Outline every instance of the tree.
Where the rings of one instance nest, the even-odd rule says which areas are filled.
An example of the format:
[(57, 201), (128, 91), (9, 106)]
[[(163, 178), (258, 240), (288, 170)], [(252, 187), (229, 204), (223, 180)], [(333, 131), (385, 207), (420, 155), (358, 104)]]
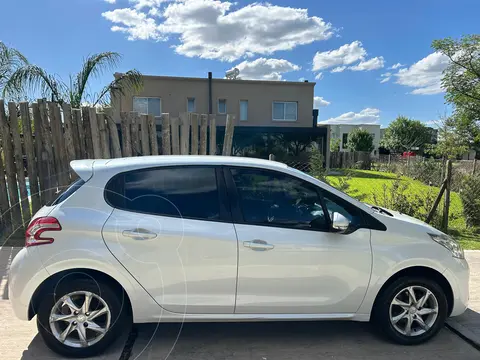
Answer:
[(115, 79), (101, 90), (98, 94), (89, 94), (88, 91), (89, 80), (93, 78), (98, 77), (106, 71), (110, 70), (117, 65), (121, 58), (121, 55), (115, 52), (106, 52), (92, 55), (85, 59), (81, 71), (71, 77), (68, 85), (63, 82), (58, 76), (49, 74), (43, 69), (36, 65), (29, 64), (25, 64), (14, 71), (6, 83), (3, 92), (3, 96), (14, 96), (20, 93), (40, 91), (41, 95), (59, 103), (68, 102), (74, 107), (80, 107), (83, 102), (89, 102), (94, 106), (107, 103), (110, 96), (116, 96), (125, 95), (126, 92), (138, 90), (142, 85), (142, 75), (136, 70), (130, 70), (123, 74), (116, 74)]
[(382, 146), (394, 152), (410, 151), (418, 148), (422, 153), (427, 144), (431, 143), (432, 138), (430, 129), (421, 122), (417, 120), (410, 119), (404, 116), (399, 116), (392, 122), (391, 122), (385, 131), (385, 134), (382, 140)]
[(445, 116), (440, 119), (438, 123), (438, 139), (437, 144), (430, 146), (429, 152), (444, 159), (454, 159), (463, 154), (469, 149), (467, 138), (457, 130), (454, 118)]
[(457, 133), (461, 133), (465, 136), (471, 146), (480, 147), (480, 35), (468, 35), (456, 40), (451, 38), (447, 38), (433, 41), (432, 46), (436, 51), (449, 58), (449, 64), (443, 74), (442, 85), (446, 92), (445, 98), (448, 103), (454, 106), (454, 115), (452, 119)]
[(10, 48), (2, 42), (0, 40), (0, 91), (4, 91), (3, 90), (6, 84), (11, 77), (14, 72), (19, 68), (28, 64), (28, 62), (24, 55), (14, 48)]
[(374, 147), (373, 142), (373, 136), (366, 130), (359, 128), (355, 128), (349, 133), (348, 137), (347, 148), (351, 151), (356, 151), (369, 152), (373, 151)]
[(341, 141), (339, 138), (332, 138), (330, 141), (330, 151), (333, 152), (338, 152), (340, 151), (340, 147)]

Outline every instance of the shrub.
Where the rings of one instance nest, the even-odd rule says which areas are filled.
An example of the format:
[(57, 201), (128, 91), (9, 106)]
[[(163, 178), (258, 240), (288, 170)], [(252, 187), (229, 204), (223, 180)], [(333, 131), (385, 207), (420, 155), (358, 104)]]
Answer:
[(310, 170), (310, 174), (315, 177), (321, 180), (326, 182), (326, 170), (324, 166), (324, 156), (323, 156), (318, 148), (313, 148), (310, 154), (309, 164)]

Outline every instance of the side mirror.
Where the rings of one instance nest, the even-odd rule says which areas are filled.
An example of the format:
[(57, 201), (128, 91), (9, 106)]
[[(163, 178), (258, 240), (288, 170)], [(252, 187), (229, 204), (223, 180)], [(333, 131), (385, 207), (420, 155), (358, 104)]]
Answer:
[(334, 212), (332, 216), (332, 227), (333, 229), (338, 231), (339, 232), (345, 232), (349, 229), (350, 225), (349, 221), (346, 217), (339, 213)]

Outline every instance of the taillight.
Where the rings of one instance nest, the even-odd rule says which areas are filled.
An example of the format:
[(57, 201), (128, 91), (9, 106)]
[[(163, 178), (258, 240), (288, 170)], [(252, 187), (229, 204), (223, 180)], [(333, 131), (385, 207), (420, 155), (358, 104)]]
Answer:
[(28, 227), (26, 231), (26, 239), (25, 246), (27, 247), (53, 243), (54, 239), (55, 238), (41, 237), (42, 233), (46, 231), (60, 231), (62, 228), (58, 220), (54, 217), (39, 217), (41, 218), (34, 219)]

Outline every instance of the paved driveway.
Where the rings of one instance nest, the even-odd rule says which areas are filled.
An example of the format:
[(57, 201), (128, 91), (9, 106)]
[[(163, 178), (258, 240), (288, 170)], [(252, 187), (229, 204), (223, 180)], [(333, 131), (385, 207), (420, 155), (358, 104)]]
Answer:
[[(369, 324), (346, 322), (279, 322), (275, 323), (254, 323), (178, 324), (144, 325), (138, 326), (138, 333), (131, 349), (130, 359), (205, 359), (256, 359), (260, 360), (277, 359), (347, 359), (430, 360), (448, 359), (475, 360), (480, 359), (480, 353), (455, 334), (446, 328), (434, 339), (426, 344), (413, 347), (397, 346), (385, 341), (373, 333)], [(7, 300), (8, 294), (5, 287), (8, 264), (15, 254), (15, 250), (3, 248), (0, 253), (0, 353), (3, 359), (61, 359), (46, 348), (36, 331), (35, 322), (22, 322), (15, 319)], [(127, 339), (119, 339), (111, 350), (99, 358), (104, 359), (127, 360), (122, 353)], [(480, 311), (477, 307), (480, 287), (480, 279), (477, 275), (472, 281), (472, 298), (476, 311)], [(480, 252), (467, 254), (474, 268), (471, 274), (477, 274), (480, 270)]]

